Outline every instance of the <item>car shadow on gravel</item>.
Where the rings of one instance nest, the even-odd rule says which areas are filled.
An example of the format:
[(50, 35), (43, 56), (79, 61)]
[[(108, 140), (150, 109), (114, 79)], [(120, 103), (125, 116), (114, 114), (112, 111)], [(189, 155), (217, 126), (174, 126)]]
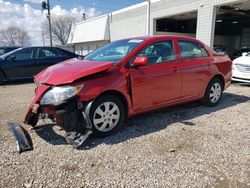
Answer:
[[(84, 144), (78, 149), (81, 150), (87, 150), (95, 147), (101, 144), (105, 144), (110, 145), (117, 144), (125, 141), (131, 139), (135, 138), (165, 129), (172, 123), (181, 123), (187, 126), (196, 126), (192, 119), (203, 115), (212, 113), (243, 103), (250, 101), (250, 97), (247, 96), (234, 94), (225, 92), (220, 102), (217, 106), (213, 107), (209, 107), (203, 106), (198, 102), (194, 102), (171, 107), (165, 109), (159, 110), (153, 112), (140, 115), (125, 120), (124, 124), (124, 128), (119, 132), (111, 136), (104, 138), (97, 138), (90, 136)], [(53, 128), (54, 124), (48, 124), (40, 126), (40, 130), (36, 132), (39, 136), (51, 144), (56, 145), (62, 145), (67, 144), (64, 138), (60, 135), (55, 132)]]
[(63, 145), (67, 144), (67, 143), (64, 137), (57, 133), (58, 131), (62, 131), (62, 129), (58, 129), (56, 132), (53, 128), (55, 127), (55, 124), (47, 124), (40, 126), (36, 126), (34, 129), (35, 133), (40, 137), (45, 140), (49, 143), (53, 145)]

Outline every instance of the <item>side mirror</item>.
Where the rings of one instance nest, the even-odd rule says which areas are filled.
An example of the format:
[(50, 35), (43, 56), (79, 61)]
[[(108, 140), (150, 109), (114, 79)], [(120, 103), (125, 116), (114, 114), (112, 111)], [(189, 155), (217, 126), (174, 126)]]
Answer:
[(243, 56), (247, 56), (248, 53), (247, 52), (243, 52), (242, 55)]
[(137, 57), (136, 57), (132, 64), (133, 67), (144, 66), (146, 66), (149, 62), (149, 60), (147, 56), (139, 56)]

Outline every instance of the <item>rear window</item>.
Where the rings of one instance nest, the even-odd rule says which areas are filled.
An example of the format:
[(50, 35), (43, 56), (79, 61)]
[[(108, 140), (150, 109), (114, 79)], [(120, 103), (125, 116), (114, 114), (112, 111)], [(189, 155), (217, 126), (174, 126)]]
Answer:
[(204, 47), (200, 46), (200, 44), (195, 42), (187, 41), (178, 41), (178, 42), (180, 49), (180, 55), (182, 59), (195, 58), (207, 57), (208, 55)]

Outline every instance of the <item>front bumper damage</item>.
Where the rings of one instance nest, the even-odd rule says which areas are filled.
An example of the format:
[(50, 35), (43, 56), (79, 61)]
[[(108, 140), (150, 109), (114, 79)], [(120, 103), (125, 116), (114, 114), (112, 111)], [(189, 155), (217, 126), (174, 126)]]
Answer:
[[(40, 106), (38, 98), (34, 103), (34, 99), (30, 106), (25, 118), (24, 123), (29, 125), (33, 129), (36, 125), (39, 119), (43, 119), (48, 118), (56, 122), (56, 124), (64, 129), (65, 133), (65, 138), (68, 144), (69, 144), (75, 148), (77, 148), (83, 144), (86, 140), (92, 133), (92, 124), (90, 118), (90, 109), (93, 101), (87, 102), (83, 104), (79, 101), (77, 97), (76, 97), (60, 105), (56, 106)], [(33, 149), (32, 141), (30, 136), (26, 130), (22, 126), (15, 123), (9, 123), (9, 126), (15, 137), (17, 142), (18, 148), (19, 153)]]
[(16, 138), (18, 152), (21, 153), (25, 151), (28, 151), (33, 149), (33, 145), (30, 135), (28, 133), (23, 127), (16, 123), (10, 122), (12, 123), (8, 123), (8, 125), (10, 129), (13, 133), (15, 138)]
[(57, 119), (58, 118), (60, 118), (60, 125), (65, 131), (65, 138), (68, 144), (72, 145), (75, 148), (77, 148), (83, 144), (84, 142), (92, 132), (92, 126), (89, 115), (90, 109), (93, 102), (93, 101), (87, 103), (83, 105), (81, 104), (83, 103), (76, 101), (78, 100), (71, 100), (71, 101), (58, 107), (55, 110)]

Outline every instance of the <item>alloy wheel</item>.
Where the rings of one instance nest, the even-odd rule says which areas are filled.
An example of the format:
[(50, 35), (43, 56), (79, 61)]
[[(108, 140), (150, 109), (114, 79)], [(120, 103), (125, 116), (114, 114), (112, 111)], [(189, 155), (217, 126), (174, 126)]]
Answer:
[(119, 121), (120, 117), (120, 112), (119, 108), (115, 103), (111, 102), (104, 102), (97, 107), (94, 113), (93, 120), (93, 124), (97, 130), (101, 131), (102, 132), (107, 132), (111, 130), (116, 126)]
[(211, 88), (209, 98), (210, 96), (210, 101), (213, 103), (215, 103), (220, 99), (222, 91), (221, 86), (219, 83), (215, 82), (212, 86)]

